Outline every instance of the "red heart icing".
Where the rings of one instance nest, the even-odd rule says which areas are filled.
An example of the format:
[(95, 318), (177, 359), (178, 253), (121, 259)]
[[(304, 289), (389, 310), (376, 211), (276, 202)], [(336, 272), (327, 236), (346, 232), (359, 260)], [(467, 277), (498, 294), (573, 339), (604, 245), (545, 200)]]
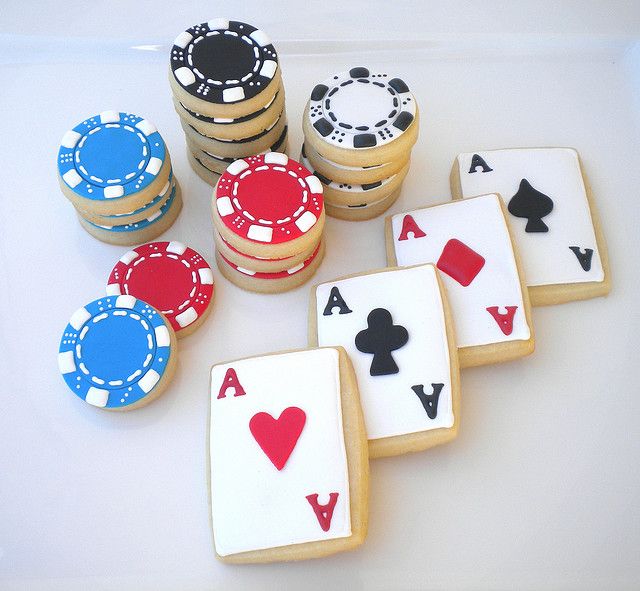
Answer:
[(280, 415), (278, 419), (274, 419), (269, 413), (259, 412), (252, 417), (249, 423), (251, 433), (265, 454), (279, 471), (283, 469), (297, 443), (306, 422), (306, 413), (298, 407), (287, 407)]

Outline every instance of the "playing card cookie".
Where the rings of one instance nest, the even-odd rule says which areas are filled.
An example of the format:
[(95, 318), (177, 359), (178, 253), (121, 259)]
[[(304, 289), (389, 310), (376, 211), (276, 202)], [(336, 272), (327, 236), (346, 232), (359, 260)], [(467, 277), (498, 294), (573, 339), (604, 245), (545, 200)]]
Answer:
[(383, 164), (376, 164), (365, 166), (350, 166), (338, 164), (327, 159), (317, 152), (314, 148), (309, 145), (304, 145), (305, 156), (309, 161), (313, 169), (328, 178), (340, 183), (353, 183), (360, 184), (373, 183), (387, 179), (400, 171), (409, 161), (409, 155)]
[(71, 317), (60, 342), (58, 358), (59, 369), (69, 389), (81, 399), (94, 406), (108, 410), (131, 410), (147, 404), (162, 393), (173, 376), (177, 362), (177, 343), (174, 331), (166, 319), (155, 309), (143, 301), (128, 295), (102, 297), (77, 310)]
[(211, 518), (216, 556), (222, 561), (234, 563), (258, 563), (308, 559), (352, 549), (361, 544), (366, 537), (368, 516), (368, 469), (367, 442), (355, 375), (345, 351), (340, 347), (305, 350), (267, 355), (215, 365), (211, 370), (210, 394), (209, 474)]
[(310, 343), (315, 346), (343, 346), (352, 361), (357, 378), (369, 442), (370, 457), (386, 456), (421, 450), (451, 440), (457, 433), (460, 411), (459, 373), (457, 351), (452, 323), (443, 286), (433, 265), (420, 265), (415, 267), (389, 269), (355, 275), (321, 284), (312, 289), (310, 302), (309, 331)]
[(301, 164), (281, 153), (272, 152), (235, 161), (220, 178), (214, 192), (212, 207), (214, 225), (223, 238), (236, 249), (247, 255), (269, 258), (281, 258), (300, 253), (319, 242), (324, 224), (324, 208), (322, 183)]
[(170, 195), (161, 208), (141, 221), (125, 224), (118, 224), (114, 225), (93, 223), (83, 218), (79, 212), (78, 217), (81, 224), (87, 232), (102, 242), (122, 246), (130, 246), (153, 240), (170, 228), (182, 209), (182, 200), (179, 187), (175, 184)]
[(163, 140), (153, 123), (136, 115), (114, 111), (106, 111), (83, 121), (63, 136), (58, 153), (58, 173), (60, 186), (64, 194), (77, 208), (102, 215), (109, 215), (131, 212), (145, 205), (159, 194), (168, 180), (171, 169), (170, 159)]
[(145, 301), (161, 312), (170, 323), (179, 338), (195, 332), (209, 313), (214, 292), (214, 281), (210, 266), (198, 252), (177, 241), (170, 242), (153, 242), (139, 246), (123, 255), (115, 265), (109, 276), (106, 291), (109, 296), (130, 295)]
[(266, 33), (246, 23), (219, 18), (196, 25), (178, 35), (171, 50), (170, 63), (170, 84), (175, 97), (187, 108), (195, 112), (211, 117), (239, 118), (252, 114), (269, 104), (280, 87), (280, 72), (277, 53)]
[(306, 143), (330, 161), (349, 166), (361, 166), (374, 165), (404, 158), (416, 142), (418, 135), (418, 109), (415, 99), (404, 80), (384, 73), (374, 73), (363, 67), (358, 67), (337, 74), (315, 86), (303, 116), (303, 129)]
[(461, 367), (500, 362), (530, 354), (535, 349), (529, 299), (518, 259), (505, 217), (507, 211), (498, 195), (491, 194), (429, 207), (391, 216), (386, 219), (387, 258), (390, 265), (408, 266), (423, 263), (435, 263), (445, 285), (454, 320)]
[(182, 120), (203, 135), (223, 139), (235, 139), (254, 136), (271, 127), (274, 121), (278, 119), (284, 108), (285, 102), (285, 95), (284, 90), (279, 90), (267, 104), (256, 112), (240, 118), (209, 117), (188, 109), (174, 98), (174, 107)]
[(324, 256), (324, 241), (321, 241), (308, 259), (279, 272), (257, 272), (245, 267), (240, 267), (224, 257), (220, 250), (216, 250), (216, 260), (220, 271), (224, 277), (243, 289), (260, 293), (281, 293), (295, 288), (307, 282), (316, 272)]
[(610, 289), (609, 267), (605, 241), (590, 189), (577, 152), (570, 148), (518, 148), (460, 154), (455, 161), (451, 175), (451, 186), (454, 199), (468, 198), (482, 193), (495, 192), (500, 194), (507, 205), (507, 217), (522, 258), (524, 273), (533, 305), (548, 305), (606, 295)]

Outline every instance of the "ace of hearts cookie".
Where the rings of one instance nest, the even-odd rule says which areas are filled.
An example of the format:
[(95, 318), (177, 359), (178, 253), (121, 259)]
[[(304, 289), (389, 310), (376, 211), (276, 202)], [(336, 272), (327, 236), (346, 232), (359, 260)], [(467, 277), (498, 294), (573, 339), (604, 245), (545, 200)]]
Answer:
[(608, 264), (603, 236), (577, 151), (569, 148), (527, 148), (483, 151), (460, 154), (454, 164), (451, 177), (453, 198), (466, 198), (489, 192), (500, 193), (507, 206), (507, 218), (522, 257), (524, 273), (533, 304), (550, 304), (607, 294), (609, 290)]
[(307, 558), (347, 548), (362, 541), (361, 519), (351, 505), (363, 506), (361, 489), (351, 480), (359, 474), (366, 478), (366, 469), (353, 457), (366, 458), (366, 440), (353, 421), (353, 406), (345, 405), (346, 398), (355, 396), (350, 403), (358, 400), (354, 382), (344, 370), (346, 355), (337, 349), (323, 348), (256, 357), (213, 366), (211, 373), (210, 458), (212, 519), (216, 553), (221, 559), (233, 562), (258, 562)]
[(505, 218), (503, 205), (498, 195), (491, 194), (398, 214), (387, 219), (387, 253), (390, 264), (404, 266), (426, 263), (434, 263), (443, 277), (452, 311), (462, 366), (499, 362), (531, 353), (533, 349), (533, 337), (528, 296), (521, 277), (519, 265)]

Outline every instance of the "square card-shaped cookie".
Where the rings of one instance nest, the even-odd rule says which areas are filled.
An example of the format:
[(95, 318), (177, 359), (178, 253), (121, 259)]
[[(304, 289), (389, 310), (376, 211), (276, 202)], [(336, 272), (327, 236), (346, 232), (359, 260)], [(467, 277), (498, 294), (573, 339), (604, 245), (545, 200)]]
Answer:
[(451, 186), (454, 200), (494, 192), (500, 194), (507, 206), (507, 218), (519, 250), (532, 305), (548, 305), (606, 295), (610, 289), (610, 284), (606, 246), (589, 187), (577, 152), (570, 148), (519, 148), (465, 153), (459, 155), (454, 163), (451, 175)]
[(387, 258), (390, 265), (408, 266), (423, 263), (434, 263), (439, 270), (445, 284), (453, 318), (461, 367), (499, 362), (527, 355), (533, 351), (534, 343), (528, 295), (520, 274), (519, 265), (505, 218), (504, 207), (498, 195), (491, 194), (429, 207), (391, 216), (386, 221)]
[(368, 502), (368, 461), (366, 436), (353, 367), (342, 348), (322, 348), (272, 354), (212, 366), (210, 388), (209, 477), (213, 534), (217, 558), (227, 562), (250, 563), (312, 558), (350, 549), (362, 543), (366, 535)]
[(318, 285), (312, 289), (310, 303), (310, 341), (321, 346), (342, 346), (348, 352), (356, 373), (369, 441), (369, 451), (371, 458), (422, 450), (456, 437), (459, 417), (459, 378), (457, 352), (444, 292), (433, 264), (414, 267), (389, 269), (351, 276)]

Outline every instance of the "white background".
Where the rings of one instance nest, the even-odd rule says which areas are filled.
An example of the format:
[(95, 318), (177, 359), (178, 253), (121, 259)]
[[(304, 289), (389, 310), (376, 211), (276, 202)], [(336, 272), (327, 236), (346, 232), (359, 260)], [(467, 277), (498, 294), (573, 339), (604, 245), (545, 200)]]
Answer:
[[(3, 1), (0, 10), (0, 206), (0, 385), (0, 589), (106, 590), (299, 589), (497, 589), (637, 589), (640, 585), (640, 399), (638, 377), (640, 206), (640, 6), (636, 1), (428, 2), (190, 2)], [(372, 462), (370, 536), (359, 551), (311, 562), (249, 567), (225, 566), (215, 561), (209, 528), (205, 476), (205, 442), (209, 367), (213, 362), (306, 345), (308, 287), (275, 297), (242, 293), (216, 273), (216, 298), (212, 315), (198, 332), (180, 343), (180, 370), (166, 394), (148, 407), (125, 414), (107, 414), (80, 402), (68, 391), (56, 367), (57, 341), (72, 311), (102, 294), (110, 269), (125, 249), (104, 245), (85, 234), (56, 185), (56, 147), (63, 133), (87, 116), (106, 109), (129, 110), (153, 119), (168, 143), (185, 199), (184, 212), (164, 238), (185, 241), (214, 261), (207, 187), (189, 169), (166, 78), (170, 42), (184, 27), (222, 14), (252, 22), (270, 33), (282, 57), (293, 156), (301, 144), (300, 117), (311, 87), (329, 74), (358, 64), (389, 71), (406, 79), (421, 105), (421, 135), (402, 194), (392, 213), (449, 199), (448, 170), (458, 152), (514, 146), (565, 145), (579, 149), (592, 184), (610, 250), (613, 290), (608, 298), (534, 310), (537, 352), (524, 361), (463, 371), (461, 430), (457, 441), (424, 453)], [(327, 221), (327, 255), (316, 281), (385, 266), (382, 217), (366, 223)]]

